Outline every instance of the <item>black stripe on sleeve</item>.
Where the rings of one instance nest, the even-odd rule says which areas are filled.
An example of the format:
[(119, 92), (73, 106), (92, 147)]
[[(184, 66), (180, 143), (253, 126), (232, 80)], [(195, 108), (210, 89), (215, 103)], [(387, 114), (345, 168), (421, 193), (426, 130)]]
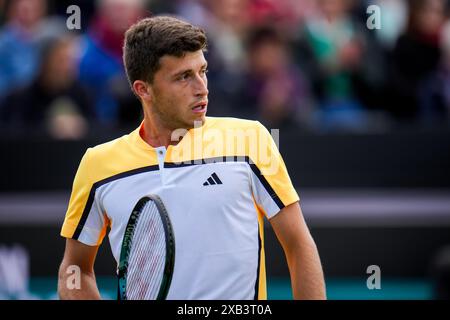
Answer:
[(92, 206), (95, 195), (95, 188), (96, 190), (95, 183), (91, 188), (87, 202), (84, 208), (84, 210), (72, 237), (73, 239), (78, 240), (88, 216)]
[(285, 206), (281, 200), (265, 178), (261, 173), (259, 169), (255, 164), (251, 163), (249, 163), (250, 166), (252, 170), (263, 186), (269, 194), (271, 198), (275, 201), (280, 210), (284, 208)]
[(73, 239), (78, 240), (79, 237), (82, 231), (91, 210), (97, 188), (103, 185), (116, 180), (134, 175), (147, 172), (159, 170), (159, 165), (152, 165), (154, 166), (149, 166), (131, 170), (129, 171), (123, 172), (99, 181), (93, 184), (90, 191), (88, 199), (79, 222), (72, 237)]

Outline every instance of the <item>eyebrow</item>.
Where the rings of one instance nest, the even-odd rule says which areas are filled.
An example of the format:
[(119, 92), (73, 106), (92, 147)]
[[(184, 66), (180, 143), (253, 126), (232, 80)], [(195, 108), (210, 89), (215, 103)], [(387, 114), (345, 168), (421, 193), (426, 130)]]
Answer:
[[(192, 71), (192, 69), (186, 69), (184, 70), (183, 70), (179, 72), (178, 72), (172, 76), (172, 78), (176, 78), (186, 73), (191, 73)], [(206, 69), (208, 66), (208, 62), (205, 62), (201, 67), (201, 69)]]

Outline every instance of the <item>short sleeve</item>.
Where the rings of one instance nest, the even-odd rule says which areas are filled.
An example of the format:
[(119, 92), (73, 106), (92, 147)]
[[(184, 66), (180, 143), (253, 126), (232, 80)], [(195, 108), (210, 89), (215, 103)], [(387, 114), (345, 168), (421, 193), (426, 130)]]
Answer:
[(61, 236), (77, 240), (87, 245), (95, 246), (101, 243), (106, 232), (107, 224), (107, 220), (103, 212), (96, 196), (95, 183), (92, 179), (92, 161), (90, 157), (90, 149), (88, 149), (82, 158), (75, 177), (68, 207), (63, 225), (61, 231)]
[(299, 197), (292, 183), (284, 162), (276, 144), (272, 136), (266, 128), (258, 122), (255, 123), (258, 131), (258, 148), (250, 155), (250, 159), (252, 190), (256, 204), (263, 210), (267, 218), (271, 218), (286, 206), (299, 201)]

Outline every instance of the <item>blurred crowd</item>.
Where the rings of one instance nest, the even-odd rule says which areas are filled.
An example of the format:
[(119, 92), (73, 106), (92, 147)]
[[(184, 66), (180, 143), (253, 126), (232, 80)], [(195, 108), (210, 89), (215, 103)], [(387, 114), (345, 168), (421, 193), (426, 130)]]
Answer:
[[(141, 118), (141, 106), (129, 89), (122, 62), (123, 34), (128, 27), (140, 18), (156, 14), (176, 15), (204, 28), (209, 36), (208, 48), (210, 100), (209, 115), (242, 117), (259, 120), (268, 127), (321, 132), (364, 132), (389, 130), (397, 126), (444, 127), (450, 125), (450, 22), (447, 0), (172, 0), (76, 0), (0, 0), (0, 130), (19, 134), (44, 133), (58, 139), (81, 139), (95, 128), (132, 128), (137, 126)], [(66, 12), (71, 4), (77, 4), (81, 10), (79, 29), (69, 30), (67, 20), (75, 11)], [(373, 29), (368, 21), (378, 23), (379, 28)], [(372, 5), (378, 5), (379, 12), (368, 9)]]

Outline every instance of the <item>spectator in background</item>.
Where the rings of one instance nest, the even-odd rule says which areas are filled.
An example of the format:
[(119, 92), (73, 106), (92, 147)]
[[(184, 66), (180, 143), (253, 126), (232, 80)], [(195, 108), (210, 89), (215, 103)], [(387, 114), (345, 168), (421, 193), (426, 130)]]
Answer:
[(436, 71), (431, 74), (431, 76), (424, 80), (418, 92), (420, 109), (419, 111), (422, 124), (428, 126), (434, 127), (439, 124), (446, 126), (450, 125), (450, 21), (447, 21), (441, 34), (440, 46), (442, 51), (441, 60)]
[(67, 8), (73, 5), (77, 5), (81, 11), (81, 20), (80, 18), (81, 26), (81, 31), (88, 29), (88, 24), (91, 20), (93, 15), (95, 11), (95, 0), (50, 0), (48, 5), (51, 12), (57, 15), (67, 17)]
[(249, 15), (251, 24), (255, 27), (262, 27), (269, 24), (283, 34), (291, 35), (292, 33), (298, 26), (304, 18), (312, 14), (313, 10), (315, 10), (315, 0), (249, 0)]
[(77, 69), (75, 55), (75, 44), (72, 36), (60, 35), (59, 37), (47, 39), (42, 51), (40, 69), (36, 78), (31, 84), (12, 93), (5, 100), (0, 115), (4, 127), (8, 127), (12, 130), (16, 130), (19, 134), (26, 130), (26, 134), (43, 132), (48, 133), (54, 138), (63, 139), (78, 139), (83, 137), (87, 132), (89, 121), (92, 117), (93, 109), (86, 92), (77, 80)]
[(126, 108), (124, 114), (132, 113), (139, 117), (140, 113), (140, 104), (130, 92), (126, 78), (122, 61), (122, 51), (124, 32), (135, 22), (145, 15), (145, 0), (97, 0), (97, 11), (87, 33), (83, 38), (82, 53), (79, 69), (81, 82), (88, 88), (94, 98), (96, 114), (99, 121), (104, 124), (118, 124), (122, 108)]
[(425, 82), (436, 69), (441, 58), (440, 39), (441, 29), (445, 20), (445, 0), (409, 0), (409, 11), (408, 24), (406, 32), (400, 36), (390, 59), (390, 74), (389, 93), (386, 100), (390, 111), (398, 120), (411, 122), (417, 120), (420, 108), (420, 93)]
[(405, 31), (407, 20), (407, 14), (408, 8), (406, 0), (376, 0), (374, 1), (369, 1), (364, 8), (365, 10), (370, 4), (374, 4), (380, 7), (381, 12), (381, 28), (375, 30), (377, 38), (385, 49), (392, 49), (395, 45), (399, 36)]
[[(379, 67), (380, 62), (375, 59), (379, 49), (371, 47), (371, 42), (367, 38), (365, 26), (360, 26), (351, 14), (352, 2), (348, 0), (318, 0), (317, 5), (317, 14), (307, 19), (298, 39), (306, 43), (299, 46), (305, 48), (310, 54), (309, 60), (313, 67), (309, 67), (309, 79), (313, 80), (315, 94), (318, 101), (319, 109), (315, 116), (318, 128), (323, 129), (337, 129), (364, 130), (367, 124), (367, 117), (359, 96), (360, 90), (366, 93), (376, 85), (381, 85), (383, 75), (378, 72), (383, 69)], [(369, 54), (375, 60), (370, 61)]]
[(256, 117), (269, 128), (278, 128), (297, 127), (300, 119), (308, 119), (310, 105), (309, 88), (301, 72), (293, 63), (291, 59), (288, 44), (274, 28), (267, 27), (258, 29), (251, 33), (248, 40), (248, 56), (249, 65), (245, 83), (241, 96), (241, 103), (235, 105), (235, 113), (246, 118), (252, 118)]
[(5, 16), (5, 0), (0, 0), (0, 27), (4, 24)]
[(13, 0), (5, 2), (4, 6), (6, 13), (6, 23), (0, 31), (0, 100), (9, 92), (15, 88), (29, 84), (33, 79), (36, 74), (39, 63), (39, 55), (40, 35), (43, 31), (47, 8), (45, 0)]

